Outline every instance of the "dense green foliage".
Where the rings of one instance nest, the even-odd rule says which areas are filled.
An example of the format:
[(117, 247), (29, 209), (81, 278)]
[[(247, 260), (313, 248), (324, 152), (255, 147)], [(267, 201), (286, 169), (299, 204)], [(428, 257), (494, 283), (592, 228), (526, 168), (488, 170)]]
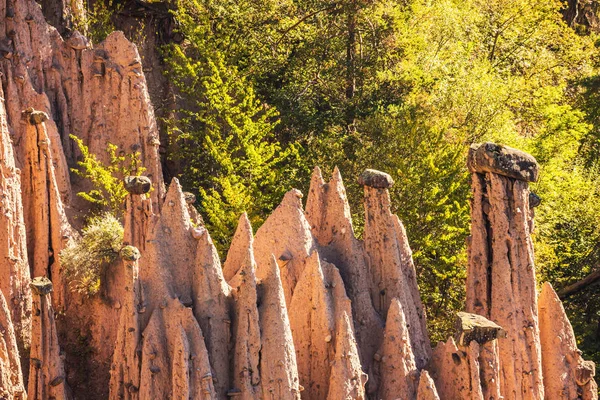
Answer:
[(169, 76), (189, 106), (187, 110), (182, 110), (179, 118), (171, 122), (172, 133), (177, 134), (178, 156), (186, 161), (181, 180), (184, 185), (199, 194), (201, 210), (214, 240), (222, 254), (226, 251), (240, 215), (246, 211), (254, 224), (260, 224), (275, 206), (293, 180), (293, 161), (296, 151), (293, 145), (283, 148), (273, 137), (277, 114), (275, 110), (259, 102), (250, 83), (238, 72), (237, 67), (226, 64), (224, 55), (210, 40), (210, 19), (199, 7), (182, 7), (176, 15), (188, 40), (184, 45), (172, 46), (165, 49)]
[(60, 257), (70, 289), (84, 296), (96, 296), (100, 291), (106, 267), (116, 260), (122, 245), (124, 232), (121, 223), (110, 212), (100, 216), (91, 218), (88, 222), (87, 226), (83, 229), (81, 238), (75, 239), (60, 253)]
[(91, 153), (83, 141), (74, 135), (70, 135), (71, 139), (75, 141), (82, 155), (82, 159), (78, 163), (79, 169), (72, 169), (72, 172), (88, 180), (92, 187), (89, 191), (76, 193), (78, 196), (91, 203), (93, 213), (108, 211), (114, 216), (118, 218), (122, 217), (124, 200), (128, 194), (123, 183), (123, 178), (132, 175), (141, 175), (145, 169), (141, 164), (139, 151), (125, 156), (117, 156), (117, 146), (109, 143), (107, 148), (107, 152), (110, 160), (108, 165), (104, 165), (95, 154)]
[[(466, 256), (465, 241), (469, 231), (469, 177), (464, 164), (469, 144), (488, 139), (530, 151), (541, 164), (540, 181), (531, 186), (543, 200), (537, 211), (535, 242), (538, 276), (560, 289), (600, 267), (600, 191), (599, 187), (600, 111), (597, 37), (593, 34), (579, 35), (563, 21), (558, 0), (341, 0), (334, 2), (322, 0), (180, 0), (169, 3), (185, 41), (165, 47), (165, 72), (178, 91), (182, 111), (168, 123), (176, 146), (173, 156), (181, 161), (183, 185), (199, 194), (200, 208), (222, 252), (228, 246), (239, 212), (248, 211), (255, 228), (278, 202), (283, 192), (293, 186), (306, 190), (312, 166), (319, 165), (327, 172), (337, 165), (344, 176), (359, 235), (362, 223), (361, 189), (354, 179), (366, 166), (389, 172), (397, 182), (391, 191), (393, 206), (407, 228), (434, 341), (448, 336), (452, 313), (463, 307)], [(586, 356), (600, 360), (600, 299), (592, 287), (564, 301)]]

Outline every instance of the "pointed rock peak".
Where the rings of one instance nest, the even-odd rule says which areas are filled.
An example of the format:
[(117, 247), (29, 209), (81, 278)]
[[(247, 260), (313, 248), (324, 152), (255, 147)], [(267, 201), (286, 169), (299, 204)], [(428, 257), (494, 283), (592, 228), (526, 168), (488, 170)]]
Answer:
[(361, 400), (365, 399), (365, 387), (367, 380), (367, 376), (362, 370), (356, 342), (353, 332), (351, 317), (344, 311), (338, 318), (336, 325), (336, 330), (335, 357), (332, 365), (327, 399), (331, 400), (338, 399), (350, 399)]
[(237, 229), (236, 234), (242, 234), (248, 237), (249, 241), (251, 241), (253, 237), (253, 232), (252, 227), (250, 221), (246, 212), (243, 212), (238, 221), (238, 225)]
[(350, 211), (346, 195), (346, 190), (343, 181), (342, 175), (337, 166), (336, 166), (333, 171), (329, 185), (332, 190), (337, 194), (337, 198), (341, 199), (344, 204), (344, 208), (348, 218), (350, 218)]
[(305, 216), (301, 201), (302, 193), (295, 189), (288, 192), (281, 203), (258, 230), (255, 237), (253, 249), (257, 266), (257, 276), (260, 281), (264, 275), (263, 270), (267, 269), (273, 254), (280, 263), (281, 269), (281, 278), (284, 283), (284, 288), (286, 295), (286, 301), (290, 301), (293, 290), (303, 270), (305, 260), (315, 246), (310, 226)]
[(178, 179), (177, 178), (173, 178), (169, 186), (166, 196), (165, 201), (169, 199), (173, 200), (181, 198), (185, 204), (185, 197), (183, 193), (182, 187)]
[(318, 183), (316, 184), (323, 185), (324, 181), (320, 167), (316, 166), (315, 165), (311, 178), (311, 187), (312, 189), (313, 183)]
[(544, 282), (541, 289), (538, 300), (539, 302), (539, 308), (543, 308), (551, 302), (554, 301), (560, 301), (560, 299), (555, 291), (552, 286), (550, 282)]
[(161, 219), (165, 225), (170, 226), (180, 225), (186, 230), (191, 228), (191, 222), (188, 210), (182, 188), (177, 178), (174, 177), (170, 185), (161, 209)]
[(393, 398), (398, 393), (405, 393), (407, 398), (415, 398), (417, 387), (418, 370), (416, 364), (409, 336), (409, 331), (406, 320), (400, 301), (395, 297), (391, 302), (390, 307), (388, 311), (383, 343), (381, 348), (380, 365), (381, 377), (380, 398)]
[(331, 182), (339, 183), (343, 185), (342, 180), (342, 176), (340, 171), (338, 167), (336, 165), (332, 173)]
[(427, 370), (422, 370), (421, 373), (418, 389), (417, 400), (440, 400), (439, 396), (436, 389), (434, 382), (431, 377)]
[(264, 272), (264, 276), (261, 282), (261, 296), (259, 311), (262, 344), (260, 361), (261, 379), (264, 398), (271, 398), (285, 400), (300, 400), (298, 372), (293, 341), (284, 296), (284, 292), (279, 274), (279, 268), (275, 258), (272, 254)]
[(561, 301), (551, 285), (547, 282), (543, 285), (538, 301), (541, 350), (543, 355), (542, 361), (545, 395), (549, 398), (572, 398), (597, 399), (597, 385), (594, 380), (595, 372), (595, 366), (593, 362), (584, 360), (581, 356), (572, 327), (568, 319)]
[(202, 282), (206, 284), (208, 288), (214, 288), (214, 283), (218, 282), (222, 293), (229, 293), (229, 288), (223, 277), (223, 269), (222, 269), (218, 253), (207, 230), (204, 228), (204, 233), (199, 239), (195, 262), (196, 266), (195, 271), (195, 276), (201, 278)]
[(303, 194), (297, 189), (292, 189), (285, 194), (280, 206), (297, 208), (301, 210), (303, 209), (301, 199), (303, 198)]
[(320, 245), (325, 246), (329, 245), (340, 237), (350, 238), (348, 234), (353, 233), (352, 219), (344, 185), (339, 169), (335, 167), (332, 173), (331, 179), (328, 183), (324, 183), (322, 178), (316, 180), (314, 174), (306, 206), (306, 217), (310, 224), (313, 234)]
[(229, 314), (231, 289), (224, 278), (218, 254), (207, 231), (205, 231), (198, 244), (193, 279), (193, 308), (195, 317), (206, 337), (206, 343), (211, 364), (215, 372), (215, 376), (218, 380), (215, 384), (216, 389), (220, 396), (225, 394), (229, 385), (229, 360), (227, 356), (230, 346), (231, 323)]
[(401, 304), (398, 298), (395, 298), (391, 301), (387, 316), (386, 328), (386, 332), (391, 331), (395, 331), (395, 332), (407, 330), (406, 321), (405, 315)]
[(452, 350), (450, 351), (457, 351), (458, 349), (457, 345), (453, 337), (449, 337), (447, 341), (444, 343), (445, 342), (441, 342), (437, 345), (439, 346), (442, 345), (442, 348), (447, 348)]
[(323, 280), (323, 272), (320, 261), (319, 254), (317, 251), (312, 251), (308, 258), (307, 258), (305, 271), (303, 275), (309, 274), (314, 277), (320, 277), (321, 280)]
[(231, 243), (223, 269), (223, 275), (228, 282), (243, 268), (249, 265), (253, 268), (255, 268), (255, 264), (253, 252), (253, 234), (251, 225), (246, 213), (244, 213), (240, 216), (237, 228)]
[(125, 69), (137, 66), (141, 67), (141, 60), (136, 45), (127, 39), (122, 31), (113, 31), (98, 47), (98, 49), (102, 49), (106, 51), (109, 57), (119, 65), (121, 69)]
[(243, 398), (257, 398), (258, 386), (260, 379), (260, 374), (259, 370), (261, 341), (257, 303), (257, 286), (253, 267), (250, 263), (241, 267), (234, 280), (236, 285), (232, 291), (234, 300), (232, 324), (232, 329), (234, 345), (232, 373), (234, 388), (241, 390)]
[(275, 280), (281, 282), (278, 263), (274, 255), (272, 254), (269, 259), (270, 263), (269, 261), (267, 268), (265, 268), (265, 273), (260, 282), (268, 283), (272, 284)]
[(232, 289), (232, 291), (239, 290), (243, 286), (247, 286), (254, 287), (253, 291), (256, 291), (256, 279), (255, 268), (256, 268), (251, 252), (246, 259), (241, 263), (239, 268), (235, 275), (228, 280), (226, 277), (227, 282)]

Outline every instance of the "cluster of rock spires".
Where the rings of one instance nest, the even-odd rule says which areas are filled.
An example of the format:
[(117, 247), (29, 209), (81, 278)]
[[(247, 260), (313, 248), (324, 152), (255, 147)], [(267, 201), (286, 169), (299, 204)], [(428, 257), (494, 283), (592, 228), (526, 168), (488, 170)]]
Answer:
[[(40, 8), (33, 0), (0, 0), (0, 16), (2, 89), (0, 104), (0, 399), (224, 399), (232, 398), (251, 399), (598, 399), (593, 364), (582, 359), (562, 304), (548, 283), (537, 294), (530, 234), (533, 228), (533, 202), (527, 183), (537, 180), (538, 166), (532, 157), (517, 150), (488, 143), (472, 147), (469, 159), (473, 189), (466, 312), (458, 314), (456, 336), (431, 348), (408, 239), (403, 224), (391, 211), (389, 192), (394, 180), (386, 174), (368, 169), (358, 180), (364, 187), (365, 225), (363, 240), (356, 239), (341, 174), (336, 169), (328, 183), (316, 168), (304, 208), (300, 191), (291, 190), (255, 235), (246, 216), (242, 216), (223, 266), (190, 196), (175, 179), (165, 191), (158, 156), (158, 134), (137, 49), (117, 32), (95, 47), (75, 31), (66, 40), (44, 21)], [(77, 205), (70, 187), (84, 184), (68, 176), (79, 155), (68, 135), (74, 133), (102, 159), (109, 141), (126, 153), (140, 151), (147, 176), (126, 178), (125, 234), (119, 260), (107, 269), (101, 299), (83, 299), (69, 291), (58, 254), (78, 234), (74, 226)], [(78, 343), (86, 338), (85, 352)]]

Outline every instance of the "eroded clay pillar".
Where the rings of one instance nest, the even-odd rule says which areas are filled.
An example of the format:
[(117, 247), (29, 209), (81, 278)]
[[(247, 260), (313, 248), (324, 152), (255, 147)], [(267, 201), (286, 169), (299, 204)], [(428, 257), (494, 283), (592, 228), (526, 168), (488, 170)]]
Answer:
[(10, 312), (2, 291), (0, 291), (0, 398), (20, 400), (27, 400), (27, 395), (24, 388), (23, 377), (16, 337), (11, 318)]
[(124, 227), (124, 243), (135, 247), (142, 251), (145, 250), (149, 226), (153, 216), (152, 202), (148, 194), (152, 188), (151, 180), (144, 176), (129, 176), (124, 179), (124, 186), (129, 194), (126, 199), (125, 204)]
[(65, 307), (66, 286), (59, 255), (72, 234), (72, 229), (68, 222), (57, 183), (50, 142), (47, 132), (45, 122), (49, 119), (46, 113), (29, 108), (22, 113), (22, 123), (25, 124), (24, 151), (25, 156), (23, 172), (22, 188), (29, 258), (34, 276), (45, 276), (52, 277), (54, 285), (54, 306), (61, 308)]
[(141, 345), (141, 330), (138, 316), (141, 306), (141, 286), (139, 280), (139, 270), (138, 261), (140, 257), (139, 250), (133, 246), (124, 246), (120, 252), (121, 261), (118, 266), (122, 269), (123, 289), (122, 295), (119, 300), (122, 304), (116, 342), (111, 367), (110, 390), (109, 399), (114, 400), (122, 399), (129, 400), (135, 400), (139, 398), (141, 357), (138, 351)]
[(293, 340), (290, 327), (284, 293), (276, 259), (271, 255), (271, 263), (262, 271), (264, 275), (260, 281), (259, 296), (260, 305), (259, 310), (262, 349), (260, 362), (263, 399), (267, 400), (300, 400), (300, 389), (296, 359)]
[[(4, 294), (8, 303), (17, 343), (21, 354), (30, 346), (31, 312), (31, 292), (29, 287), (30, 273), (27, 252), (26, 233), (21, 195), (21, 171), (16, 168), (14, 153), (7, 123), (6, 112), (3, 100), (0, 100), (0, 289)], [(4, 98), (3, 90), (0, 86), (0, 97)]]
[(473, 197), (471, 205), (472, 222), (469, 255), (467, 286), (467, 311), (485, 316), (505, 329), (507, 337), (498, 339), (498, 352), (500, 360), (500, 392), (507, 399), (544, 399), (537, 305), (536, 284), (532, 241), (530, 235), (532, 228), (532, 212), (530, 208), (528, 183), (537, 181), (538, 165), (532, 156), (518, 150), (488, 142), (471, 147), (467, 164), (472, 174), (472, 185)]
[(598, 387), (594, 379), (595, 371), (595, 364), (591, 361), (585, 361), (577, 347), (575, 336), (560, 299), (550, 284), (546, 282), (542, 287), (538, 303), (542, 360), (545, 394), (548, 399), (573, 399), (594, 400), (598, 399)]
[[(355, 238), (348, 200), (340, 172), (336, 167), (329, 182), (325, 183), (319, 168), (315, 167), (312, 177), (306, 205), (306, 217), (310, 225), (312, 233), (317, 243), (320, 256), (336, 266), (344, 281), (347, 294), (352, 302), (352, 318), (362, 364), (366, 372), (372, 367), (374, 355), (380, 346), (383, 339), (384, 320), (385, 316), (381, 316), (375, 311), (370, 294), (370, 275), (366, 265), (363, 242)], [(374, 380), (368, 381), (371, 385)]]
[(391, 213), (390, 195), (388, 190), (394, 183), (390, 175), (379, 171), (367, 170), (359, 178), (359, 183), (364, 186), (365, 221), (364, 240), (367, 264), (371, 279), (371, 298), (375, 308), (382, 317), (386, 316), (392, 300), (396, 298), (400, 301), (406, 318), (412, 348), (417, 368), (423, 368), (429, 359), (431, 351), (425, 316), (416, 279), (416, 274), (412, 258), (412, 252), (410, 248), (404, 227), (397, 216)]
[(33, 400), (62, 400), (69, 399), (65, 373), (58, 340), (50, 294), (53, 290), (53, 283), (47, 277), (37, 277), (32, 280), (31, 287), (33, 294), (32, 339), (30, 358), (30, 368), (28, 388), (28, 399)]

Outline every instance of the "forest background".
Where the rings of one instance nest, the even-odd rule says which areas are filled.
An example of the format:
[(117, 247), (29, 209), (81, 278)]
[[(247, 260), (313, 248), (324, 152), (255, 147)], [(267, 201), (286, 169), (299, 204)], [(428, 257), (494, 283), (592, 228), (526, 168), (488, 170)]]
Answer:
[(161, 149), (165, 177), (179, 176), (185, 189), (197, 194), (199, 210), (221, 254), (225, 255), (240, 213), (247, 211), (255, 231), (292, 186), (306, 192), (313, 167), (317, 165), (328, 175), (336, 165), (344, 176), (357, 236), (361, 235), (363, 222), (362, 189), (354, 179), (367, 167), (389, 172), (397, 183), (391, 189), (393, 211), (404, 222), (414, 255), (420, 287), (433, 342), (446, 338), (452, 330), (453, 314), (463, 308), (466, 267), (466, 240), (469, 233), (470, 176), (466, 168), (466, 154), (471, 143), (491, 140), (533, 153), (541, 167), (540, 179), (531, 188), (542, 200), (536, 209), (535, 250), (538, 282), (550, 281), (561, 294), (585, 357), (600, 363), (600, 285), (594, 285), (600, 277), (600, 27), (595, 0), (568, 4), (549, 0), (88, 0), (86, 19), (73, 22), (96, 43), (118, 28), (139, 46), (161, 130)]

